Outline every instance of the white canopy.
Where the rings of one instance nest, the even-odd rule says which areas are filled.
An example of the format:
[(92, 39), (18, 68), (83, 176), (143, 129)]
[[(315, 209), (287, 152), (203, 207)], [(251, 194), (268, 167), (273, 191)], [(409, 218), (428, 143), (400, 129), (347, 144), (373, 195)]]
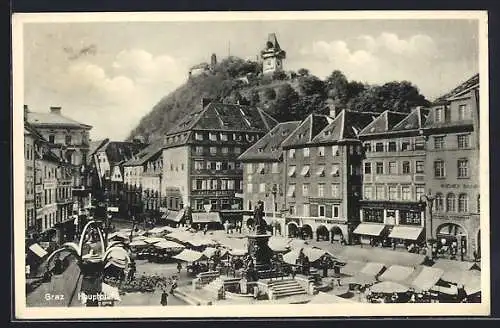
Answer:
[(154, 247), (162, 249), (183, 249), (186, 247), (176, 242), (165, 240), (154, 244)]
[(444, 272), (442, 269), (423, 266), (420, 272), (417, 276), (412, 282), (411, 285), (415, 290), (424, 291), (431, 289), (439, 280), (442, 276)]
[(150, 244), (147, 243), (143, 240), (134, 240), (128, 245), (132, 246), (136, 246), (134, 247), (141, 246), (145, 246)]
[(409, 288), (401, 284), (395, 282), (389, 281), (385, 281), (378, 283), (370, 287), (370, 290), (375, 293), (385, 293), (389, 294), (396, 293), (402, 293), (406, 292), (410, 289)]
[(384, 281), (389, 281), (400, 282), (404, 281), (409, 278), (412, 273), (413, 273), (415, 269), (413, 267), (409, 267), (397, 265), (391, 265), (379, 278), (379, 280)]
[(29, 249), (34, 253), (41, 258), (48, 254), (38, 243), (36, 243), (29, 246)]
[(155, 227), (147, 231), (148, 233), (153, 234), (157, 234), (165, 232), (172, 232), (175, 230), (172, 228), (167, 226), (163, 226), (161, 227)]
[(154, 244), (159, 242), (166, 241), (166, 239), (165, 238), (155, 237), (150, 237), (145, 239), (144, 238), (144, 242), (148, 243), (149, 244)]
[(182, 261), (189, 262), (196, 262), (202, 260), (207, 259), (205, 255), (203, 253), (195, 251), (188, 249), (184, 249), (181, 253), (175, 256), (172, 257), (174, 258)]
[(242, 256), (247, 254), (249, 252), (245, 249), (233, 249), (229, 251), (230, 254), (236, 256)]

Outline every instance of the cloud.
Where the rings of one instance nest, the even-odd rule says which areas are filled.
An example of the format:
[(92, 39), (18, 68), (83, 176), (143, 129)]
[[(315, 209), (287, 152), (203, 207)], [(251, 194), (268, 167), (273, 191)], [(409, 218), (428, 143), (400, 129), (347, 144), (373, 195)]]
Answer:
[[(439, 95), (441, 89), (439, 85), (447, 75), (451, 78), (457, 76), (457, 72), (452, 69), (454, 63), (447, 65), (440, 65), (438, 59), (443, 59), (435, 40), (428, 35), (417, 34), (404, 38), (394, 33), (385, 32), (375, 36), (361, 35), (351, 40), (316, 40), (301, 49), (301, 59), (295, 63), (293, 69), (301, 67), (308, 67), (313, 74), (323, 78), (327, 76), (334, 70), (341, 70), (349, 79), (376, 84), (380, 84), (395, 80), (409, 80), (416, 85), (426, 96), (431, 98)], [(463, 67), (463, 63), (456, 63), (459, 72), (471, 72), (470, 68)], [(452, 84), (454, 81), (448, 81), (444, 84)], [(453, 83), (460, 83), (459, 79)]]

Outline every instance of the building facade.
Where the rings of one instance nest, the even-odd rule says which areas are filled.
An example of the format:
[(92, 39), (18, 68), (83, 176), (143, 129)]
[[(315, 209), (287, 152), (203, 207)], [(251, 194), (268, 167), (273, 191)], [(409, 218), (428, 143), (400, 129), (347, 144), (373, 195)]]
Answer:
[[(179, 210), (187, 206), (191, 208), (193, 213), (212, 212), (218, 213), (222, 210), (242, 209), (242, 198), (237, 195), (243, 192), (243, 172), (241, 164), (236, 159), (239, 155), (276, 125), (277, 121), (260, 109), (253, 107), (240, 105), (224, 104), (202, 100), (202, 106), (184, 117), (177, 123), (175, 128), (168, 132), (164, 139), (163, 155), (162, 188), (162, 196), (179, 200), (176, 203)], [(219, 221), (217, 215), (207, 215), (209, 221), (214, 220)], [(194, 218), (201, 221), (202, 215), (193, 215), (193, 223), (197, 223)]]
[[(278, 218), (282, 218), (282, 213), (285, 209), (285, 197), (283, 181), (285, 173), (285, 168), (283, 164), (283, 150), (281, 146), (282, 142), (296, 129), (301, 122), (299, 121), (292, 121), (278, 124), (262, 138), (246, 150), (238, 159), (243, 165), (243, 209), (249, 212), (254, 210), (256, 204), (261, 200), (264, 204), (264, 209), (267, 223), (271, 225), (274, 229), (274, 233), (284, 234), (286, 232), (282, 228)], [(250, 215), (245, 217), (246, 225), (253, 225), (253, 217)]]
[(432, 236), (437, 239), (439, 246), (449, 246), (454, 243), (458, 244), (459, 254), (463, 252), (464, 256), (472, 258), (475, 253), (480, 255), (480, 197), (479, 174), (480, 157), (479, 126), (479, 75), (475, 75), (449, 93), (439, 98), (430, 109), (429, 117), (424, 127), (424, 133), (427, 138), (427, 155), (426, 165), (428, 194), (433, 201), (432, 207), (430, 207), (432, 219)]
[(379, 117), (360, 132), (359, 137), (363, 144), (364, 156), (362, 164), (363, 172), (363, 191), (360, 203), (360, 218), (361, 224), (356, 228), (355, 233), (360, 236), (361, 241), (367, 243), (371, 240), (386, 241), (396, 244), (426, 240), (424, 230), (426, 225), (425, 216), (425, 204), (422, 200), (422, 196), (426, 193), (425, 176), (426, 172), (426, 142), (423, 133), (423, 126), (426, 122), (427, 110), (420, 108), (416, 108), (409, 114), (387, 111), (383, 112)]

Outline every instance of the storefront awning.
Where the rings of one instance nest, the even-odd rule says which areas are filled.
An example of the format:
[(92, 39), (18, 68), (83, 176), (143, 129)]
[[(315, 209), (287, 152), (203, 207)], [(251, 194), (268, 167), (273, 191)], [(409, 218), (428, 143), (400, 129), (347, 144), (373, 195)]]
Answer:
[(353, 233), (356, 234), (374, 236), (380, 236), (385, 226), (385, 225), (381, 224), (367, 223), (360, 223), (356, 228)]
[(161, 217), (164, 219), (169, 220), (175, 222), (180, 222), (182, 219), (184, 215), (184, 210), (177, 211), (173, 210), (170, 210)]
[(401, 282), (407, 280), (410, 275), (414, 272), (414, 268), (412, 267), (403, 266), (397, 265), (391, 265), (379, 278), (379, 280), (384, 281), (388, 281)]
[(291, 177), (295, 174), (296, 168), (295, 166), (291, 166), (288, 171), (288, 176)]
[(302, 169), (301, 171), (301, 175), (304, 176), (305, 176), (309, 173), (310, 167), (309, 165), (305, 165)]
[(38, 243), (35, 243), (28, 247), (34, 253), (41, 258), (48, 254)]
[(388, 237), (391, 238), (401, 239), (408, 240), (417, 240), (421, 233), (422, 233), (423, 229), (422, 227), (397, 226), (394, 226)]
[(192, 213), (192, 219), (193, 223), (202, 223), (219, 222), (220, 224), (220, 217), (218, 212), (194, 212), (196, 213)]
[(442, 269), (437, 269), (430, 267), (423, 266), (421, 271), (413, 281), (411, 285), (415, 290), (420, 291), (426, 291), (431, 289), (439, 280), (442, 276), (444, 272)]
[(155, 249), (156, 248), (163, 249), (177, 250), (180, 250), (185, 248), (185, 246), (175, 242), (167, 240), (163, 241), (161, 241), (159, 242), (154, 244)]

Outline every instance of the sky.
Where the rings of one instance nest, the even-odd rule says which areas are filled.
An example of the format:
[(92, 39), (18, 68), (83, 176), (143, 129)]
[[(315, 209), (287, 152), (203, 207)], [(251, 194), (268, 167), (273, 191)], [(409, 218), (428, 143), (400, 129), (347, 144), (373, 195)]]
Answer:
[(186, 81), (189, 67), (202, 62), (209, 62), (212, 52), (220, 60), (230, 54), (246, 59), (255, 59), (267, 40), (268, 33), (276, 33), (278, 41), (287, 54), (284, 64), (286, 70), (308, 69), (322, 79), (335, 70), (341, 70), (349, 80), (378, 84), (396, 80), (408, 80), (417, 86), (422, 94), (431, 100), (447, 92), (479, 71), (478, 48), (478, 22), (473, 20), (361, 20), (194, 22), (127, 22), (51, 23), (24, 23), (24, 102), (32, 111), (45, 112), (52, 106), (61, 106), (63, 114), (83, 123), (92, 125), (91, 140), (104, 139), (123, 140), (160, 99)]

